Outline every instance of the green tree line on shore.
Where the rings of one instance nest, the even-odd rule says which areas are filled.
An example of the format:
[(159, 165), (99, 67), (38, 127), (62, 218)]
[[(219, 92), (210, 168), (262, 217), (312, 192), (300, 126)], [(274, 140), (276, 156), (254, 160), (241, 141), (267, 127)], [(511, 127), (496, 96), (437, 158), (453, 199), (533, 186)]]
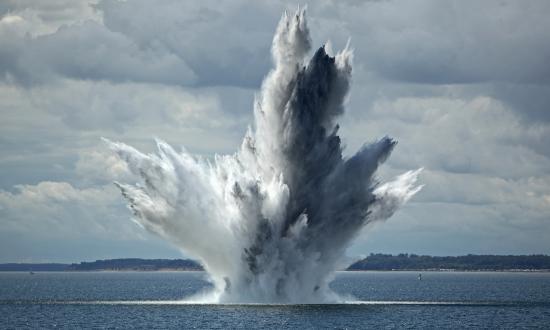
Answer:
[(550, 256), (544, 255), (479, 255), (451, 256), (433, 256), (410, 254), (400, 254), (396, 255), (386, 254), (370, 254), (369, 256), (352, 264), (347, 270), (460, 270), (464, 271), (485, 270), (499, 271), (506, 270), (550, 270)]
[[(396, 255), (386, 254), (370, 254), (369, 256), (352, 264), (346, 270), (356, 271), (369, 270), (441, 270), (474, 271), (486, 270), (491, 271), (518, 270), (550, 270), (550, 256), (546, 255), (476, 255), (454, 256), (433, 256), (410, 254), (400, 254)], [(125, 271), (146, 271), (169, 270), (198, 271), (203, 270), (199, 262), (189, 259), (150, 259), (126, 258), (122, 259), (98, 260), (90, 262), (84, 262), (69, 264), (51, 264), (42, 263), (38, 264), (18, 263), (0, 264), (0, 271)]]

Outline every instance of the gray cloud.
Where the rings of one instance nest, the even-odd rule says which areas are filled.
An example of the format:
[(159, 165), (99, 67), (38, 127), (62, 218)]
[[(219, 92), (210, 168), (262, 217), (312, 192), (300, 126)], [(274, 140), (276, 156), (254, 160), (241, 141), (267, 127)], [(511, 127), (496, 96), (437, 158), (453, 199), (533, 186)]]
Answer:
[(30, 35), (34, 36), (53, 33), (62, 25), (68, 25), (91, 19), (96, 20), (100, 19), (100, 14), (94, 7), (98, 0), (51, 0), (47, 1), (19, 0), (5, 0), (0, 3), (0, 17), (8, 15), (15, 15), (22, 19), (19, 23), (19, 28)]
[[(122, 35), (109, 31), (101, 24), (91, 21), (87, 21), (81, 25), (68, 27), (62, 27), (53, 34), (40, 36), (33, 38), (23, 38), (11, 41), (9, 47), (0, 53), (0, 72), (8, 79), (27, 85), (46, 83), (59, 76), (83, 80), (106, 80), (116, 82), (128, 81), (177, 84), (191, 84), (195, 79), (195, 75), (182, 59), (161, 49), (139, 49), (133, 42)], [(2, 39), (10, 38), (9, 35), (3, 34)]]
[(412, 163), (418, 166), (424, 166), (454, 173), (475, 173), (517, 178), (547, 173), (550, 166), (550, 160), (546, 155), (538, 153), (536, 147), (530, 142), (547, 138), (550, 131), (550, 125), (546, 123), (533, 123), (520, 121), (516, 113), (497, 100), (487, 97), (477, 97), (470, 99), (447, 97), (428, 98), (424, 97), (405, 97), (391, 100), (380, 100), (362, 117), (355, 117), (350, 130), (357, 132), (361, 130), (381, 134), (388, 131), (402, 143), (402, 151), (395, 154), (391, 162), (402, 169)]
[[(26, 85), (44, 83), (56, 75), (76, 79), (121, 82), (129, 81), (167, 84), (172, 85), (231, 85), (249, 87), (259, 85), (270, 64), (269, 53), (271, 30), (279, 15), (264, 6), (247, 3), (236, 3), (220, 9), (213, 3), (208, 8), (206, 3), (200, 6), (179, 1), (162, 1), (153, 6), (147, 1), (102, 1), (93, 7), (101, 13), (101, 19), (90, 19), (74, 24), (60, 26), (53, 33), (31, 37), (21, 34), (14, 38), (11, 30), (18, 27), (21, 32), (31, 23), (25, 15), (10, 15), (18, 20), (6, 19), (0, 27), (0, 41), (10, 46), (0, 50), (0, 73), (10, 80)], [(246, 63), (241, 62), (243, 58), (247, 59)]]
[(368, 46), (358, 50), (371, 69), (381, 75), (393, 80), (437, 84), (462, 83), (486, 81), (502, 81), (523, 83), (550, 84), (550, 70), (546, 64), (547, 59), (550, 54), (550, 42), (546, 36), (550, 25), (545, 18), (550, 6), (546, 1), (531, 2), (528, 6), (518, 1), (486, 1), (482, 3), (467, 1), (440, 2), (436, 1), (394, 2), (365, 3), (361, 10), (350, 11), (349, 31), (363, 31), (352, 36), (361, 43)]
[[(29, 192), (43, 195), (48, 183), (80, 197), (92, 191), (109, 196), (111, 179), (129, 174), (104, 152), (101, 136), (128, 143), (148, 152), (154, 147), (153, 136), (205, 156), (236, 151), (251, 117), (254, 94), (271, 64), (268, 55), (272, 33), (283, 8), (294, 9), (296, 5), (283, 1), (263, 3), (249, 1), (192, 3), (173, 0), (152, 1), (1, 1), (0, 5), (0, 172), (0, 193), (3, 197), (0, 237), (3, 250), (13, 247), (17, 260), (33, 255), (51, 259), (56, 253), (40, 254), (41, 247), (51, 242), (50, 229), (63, 224), (68, 231), (81, 234), (81, 242), (104, 257), (111, 246), (126, 249), (127, 253), (147, 244), (160, 253), (171, 254), (174, 250), (150, 238), (129, 238), (122, 243), (98, 229), (111, 223), (95, 221), (110, 214), (118, 229), (138, 234), (120, 200), (52, 202), (50, 194), (35, 209), (27, 209)], [(388, 178), (404, 169), (425, 166), (422, 179), (427, 185), (411, 204), (382, 227), (377, 227), (352, 249), (352, 254), (379, 251), (447, 254), (466, 253), (548, 253), (550, 246), (543, 238), (550, 235), (546, 223), (550, 215), (549, 185), (550, 153), (549, 69), (546, 60), (550, 54), (547, 20), (548, 2), (536, 1), (439, 2), (435, 1), (320, 1), (309, 5), (309, 23), (315, 46), (331, 39), (336, 50), (351, 36), (355, 60), (351, 93), (340, 131), (350, 155), (364, 142), (388, 134), (400, 141), (382, 176)], [(58, 242), (50, 251), (58, 251), (78, 241)], [(54, 213), (41, 208), (45, 202), (56, 206)], [(87, 214), (73, 223), (78, 211)], [(72, 256), (84, 255), (84, 247)], [(0, 257), (13, 262), (7, 254)]]
[[(167, 0), (159, 2), (155, 6), (151, 6), (149, 1), (143, 0), (124, 2), (108, 0), (101, 2), (98, 6), (104, 14), (104, 25), (111, 30), (123, 34), (141, 46), (147, 48), (160, 45), (179, 57), (184, 58), (197, 75), (199, 85), (233, 85), (249, 87), (258, 87), (270, 64), (269, 51), (271, 34), (280, 14), (280, 5), (275, 6), (245, 1), (236, 1), (231, 3), (221, 3), (213, 1), (205, 1), (200, 4), (189, 3), (175, 0)], [(130, 21), (127, 15), (130, 11), (134, 14)], [(241, 61), (246, 58), (246, 62)]]
[(356, 50), (356, 79), (375, 81), (375, 89), (381, 81), (388, 81), (389, 85), (409, 84), (400, 91), (407, 93), (407, 88), (420, 89), (416, 85), (427, 84), (437, 96), (441, 85), (462, 85), (464, 94), (490, 95), (510, 104), (513, 110), (521, 114), (523, 119), (549, 121), (548, 100), (550, 81), (550, 69), (546, 62), (550, 55), (550, 40), (546, 37), (550, 26), (545, 14), (550, 10), (549, 2), (544, 1), (533, 1), (526, 4), (520, 1), (456, 1), (444, 2), (427, 0), (406, 2), (390, 1), (345, 3), (328, 1), (311, 8), (312, 15), (320, 27), (323, 37), (329, 36), (334, 40), (344, 40), (350, 35)]
[[(36, 184), (42, 181), (56, 180), (77, 183), (85, 176), (81, 170), (75, 174), (76, 162), (86, 153), (103, 147), (100, 140), (102, 136), (129, 142), (145, 150), (153, 148), (152, 138), (156, 136), (179, 146), (185, 145), (192, 152), (211, 156), (215, 152), (231, 152), (237, 148), (248, 123), (252, 101), (253, 91), (239, 88), (219, 88), (185, 89), (171, 86), (127, 83), (121, 84), (87, 81), (58, 80), (32, 89), (0, 84), (0, 97), (2, 105), (0, 109), (0, 130), (4, 133), (0, 137), (0, 171), (11, 174), (0, 177), (0, 188), (9, 189), (16, 184)], [(97, 177), (92, 172), (89, 177)]]

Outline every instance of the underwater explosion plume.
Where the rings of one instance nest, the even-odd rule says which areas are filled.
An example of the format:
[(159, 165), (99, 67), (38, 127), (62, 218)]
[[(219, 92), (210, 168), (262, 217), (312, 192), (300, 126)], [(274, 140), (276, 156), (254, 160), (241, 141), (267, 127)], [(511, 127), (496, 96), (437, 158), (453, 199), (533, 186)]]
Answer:
[(215, 299), (219, 302), (301, 303), (338, 301), (339, 297), (328, 288), (334, 271), (340, 267), (347, 248), (365, 225), (388, 218), (422, 187), (414, 185), (419, 171), (410, 171), (387, 183), (379, 184), (373, 176), (378, 167), (389, 155), (397, 142), (388, 137), (362, 147), (353, 157), (343, 158), (341, 142), (335, 120), (344, 110), (344, 101), (350, 85), (352, 51), (347, 47), (331, 58), (321, 46), (305, 66), (304, 61), (310, 47), (310, 38), (303, 9), (294, 15), (283, 15), (273, 40), (272, 49), (274, 68), (265, 79), (254, 106), (255, 126), (248, 130), (239, 151), (233, 155), (217, 156), (211, 161), (195, 157), (184, 151), (178, 153), (166, 143), (158, 141), (158, 154), (144, 154), (125, 144), (107, 141), (111, 148), (127, 163), (130, 170), (141, 177), (142, 184), (132, 185), (117, 183), (139, 223), (147, 230), (168, 240), (201, 262), (215, 285)]

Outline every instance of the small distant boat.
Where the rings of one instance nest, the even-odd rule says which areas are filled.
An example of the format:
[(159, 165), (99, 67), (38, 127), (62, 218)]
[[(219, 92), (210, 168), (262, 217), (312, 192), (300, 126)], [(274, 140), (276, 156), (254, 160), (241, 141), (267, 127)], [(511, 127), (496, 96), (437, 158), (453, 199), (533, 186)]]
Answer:
[(420, 272), (418, 275), (418, 280), (422, 280), (422, 275)]
[(32, 271), (29, 272), (30, 275), (34, 275), (35, 273)]

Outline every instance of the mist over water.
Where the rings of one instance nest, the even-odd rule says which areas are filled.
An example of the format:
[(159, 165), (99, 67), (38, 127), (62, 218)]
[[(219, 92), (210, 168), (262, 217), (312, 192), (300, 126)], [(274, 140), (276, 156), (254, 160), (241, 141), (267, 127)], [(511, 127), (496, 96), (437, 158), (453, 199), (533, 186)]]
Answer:
[(343, 268), (345, 251), (366, 224), (386, 220), (422, 187), (414, 185), (420, 170), (407, 172), (387, 183), (378, 183), (374, 176), (378, 166), (386, 160), (397, 142), (386, 136), (374, 143), (365, 145), (352, 157), (344, 158), (336, 120), (344, 111), (344, 102), (350, 86), (352, 51), (349, 46), (332, 57), (322, 46), (306, 61), (311, 48), (309, 33), (303, 9), (294, 15), (284, 15), (279, 23), (272, 44), (274, 68), (266, 77), (254, 105), (254, 125), (248, 129), (240, 148), (235, 154), (218, 156), (212, 161), (193, 156), (184, 150), (179, 153), (163, 141), (157, 141), (157, 154), (144, 154), (126, 144), (107, 141), (110, 147), (127, 163), (130, 170), (141, 177), (141, 183), (134, 185), (117, 183), (135, 216), (135, 220), (147, 230), (168, 240), (202, 263), (216, 288), (206, 299), (217, 302), (299, 303), (342, 301), (328, 286), (336, 269)]

